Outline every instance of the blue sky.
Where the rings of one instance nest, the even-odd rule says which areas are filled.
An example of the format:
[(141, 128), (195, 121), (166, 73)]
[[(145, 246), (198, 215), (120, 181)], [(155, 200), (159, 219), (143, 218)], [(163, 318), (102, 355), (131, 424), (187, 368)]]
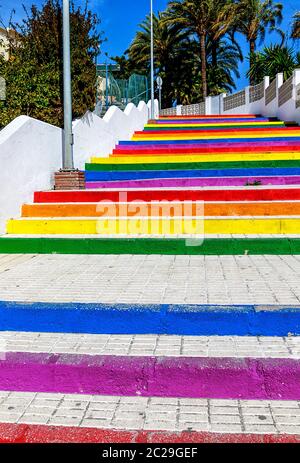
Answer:
[[(138, 25), (149, 11), (150, 0), (131, 0), (127, 1), (121, 0), (90, 0), (90, 8), (99, 15), (102, 20), (101, 28), (104, 32), (107, 41), (103, 46), (103, 52), (107, 52), (110, 56), (121, 55), (128, 46), (133, 38)], [(22, 4), (29, 6), (33, 3), (38, 5), (42, 3), (42, 0), (25, 0), (18, 2), (14, 0), (0, 0), (0, 16), (6, 20), (12, 7), (16, 9), (16, 17), (19, 18), (23, 16)], [(280, 0), (284, 5), (284, 20), (281, 27), (286, 32), (290, 31), (291, 19), (294, 12), (300, 9), (299, 0)], [(244, 63), (240, 67), (241, 77), (236, 84), (238, 89), (244, 87), (247, 83), (245, 76), (248, 63), (246, 59)], [(155, 11), (164, 10), (169, 0), (154, 0), (154, 7)], [(276, 41), (276, 34), (267, 35), (266, 44)], [(241, 36), (241, 43), (245, 51), (245, 57), (248, 52), (247, 44)], [(84, 3), (79, 0), (75, 0), (77, 4)], [(102, 61), (100, 56), (99, 61)]]

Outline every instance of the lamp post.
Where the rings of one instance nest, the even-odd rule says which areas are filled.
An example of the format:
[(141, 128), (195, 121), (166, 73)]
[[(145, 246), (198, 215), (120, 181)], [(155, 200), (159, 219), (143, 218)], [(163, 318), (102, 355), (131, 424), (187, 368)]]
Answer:
[(63, 0), (63, 83), (64, 105), (64, 131), (63, 154), (63, 170), (74, 170), (73, 153), (73, 144), (72, 121), (72, 100), (71, 77), (71, 67), (70, 44), (70, 5), (69, 0)]
[(153, 121), (154, 117), (154, 40), (153, 21), (153, 0), (150, 0), (150, 6), (151, 26), (151, 118)]
[(156, 80), (157, 86), (158, 91), (159, 89), (159, 112), (161, 111), (162, 107), (162, 87), (163, 81), (161, 77), (159, 75)]
[(73, 151), (72, 115), (72, 99), (71, 76), (70, 30), (70, 0), (63, 0), (63, 7), (62, 11), (63, 15), (63, 94), (64, 100), (63, 104), (64, 116), (63, 146), (62, 161), (62, 169), (55, 173), (54, 178), (54, 188), (57, 190), (68, 190), (85, 189), (85, 181), (84, 172), (74, 168)]
[(105, 72), (105, 83), (105, 99), (106, 111), (108, 110), (109, 102), (109, 90), (108, 85), (109, 87), (108, 80), (108, 64), (107, 59), (106, 57)]

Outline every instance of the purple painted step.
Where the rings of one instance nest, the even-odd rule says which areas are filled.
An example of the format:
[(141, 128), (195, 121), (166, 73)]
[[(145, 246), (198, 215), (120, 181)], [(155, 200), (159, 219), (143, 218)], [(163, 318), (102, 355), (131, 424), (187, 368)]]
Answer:
[(131, 396), (140, 396), (243, 399), (288, 400), (300, 400), (300, 360), (293, 359), (249, 358), (212, 358), (190, 357), (143, 357), (66, 354), (20, 353), (6, 352), (4, 360), (0, 360), (0, 391), (18, 391), (74, 393)]
[(296, 185), (300, 184), (300, 176), (275, 176), (263, 177), (260, 176), (256, 177), (230, 177), (188, 178), (178, 178), (158, 179), (140, 180), (118, 181), (96, 181), (86, 182), (86, 189), (109, 188), (145, 188), (172, 187), (170, 188), (179, 187), (198, 187), (221, 186), (244, 186), (248, 183), (252, 183), (260, 181), (262, 185)]

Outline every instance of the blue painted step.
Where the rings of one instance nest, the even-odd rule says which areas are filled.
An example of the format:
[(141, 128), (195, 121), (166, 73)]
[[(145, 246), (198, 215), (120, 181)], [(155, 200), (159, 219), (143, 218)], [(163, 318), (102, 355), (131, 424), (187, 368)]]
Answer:
[(75, 303), (38, 303), (0, 302), (0, 331), (52, 332), (69, 333), (128, 334), (159, 334), (182, 335), (206, 335), (275, 336), (300, 335), (300, 306), (280, 306), (234, 305), (230, 306), (214, 305), (170, 305), (166, 304), (158, 305), (119, 304)]

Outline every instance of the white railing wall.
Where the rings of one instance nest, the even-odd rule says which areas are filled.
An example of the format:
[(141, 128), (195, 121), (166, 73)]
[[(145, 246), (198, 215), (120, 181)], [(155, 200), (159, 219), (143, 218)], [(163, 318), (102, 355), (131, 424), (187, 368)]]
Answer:
[[(238, 108), (246, 105), (246, 89), (243, 90), (238, 92), (234, 94), (226, 96), (223, 100), (223, 112), (228, 112), (235, 111), (237, 107)], [(248, 100), (247, 103), (249, 104)]]
[(205, 103), (206, 102), (202, 102), (198, 104), (185, 105), (181, 107), (181, 114), (184, 115), (194, 115), (195, 113), (201, 115), (205, 115), (206, 110)]
[[(284, 88), (279, 88), (279, 92), (280, 102), (278, 98), (278, 106), (277, 117), (282, 120), (287, 121), (295, 121), (300, 123), (300, 108), (298, 102), (298, 93), (300, 82), (300, 68), (293, 73), (291, 82), (289, 79), (286, 83), (282, 84)], [(288, 92), (288, 98), (285, 97)]]
[(176, 106), (178, 107), (174, 107), (163, 109), (160, 111), (160, 115), (163, 116), (176, 116), (177, 114), (177, 108), (181, 108), (181, 106)]
[(283, 83), (283, 74), (279, 73), (273, 81), (268, 86), (265, 91), (265, 98), (261, 106), (260, 111), (262, 115), (270, 117), (277, 117), (278, 105), (278, 99), (279, 89)]
[[(25, 202), (32, 201), (34, 191), (47, 190), (53, 187), (54, 172), (61, 168), (62, 160), (62, 129), (27, 116), (19, 116), (0, 131), (0, 233), (4, 233), (6, 219), (19, 215), (21, 205)], [(86, 161), (92, 156), (106, 157), (110, 154), (115, 145), (120, 139), (129, 140), (135, 130), (141, 130), (149, 118), (149, 110), (145, 102), (141, 102), (137, 108), (131, 102), (123, 112), (118, 107), (111, 107), (103, 119), (94, 114), (89, 112), (82, 118), (73, 122), (74, 144), (74, 168), (83, 169)]]
[(200, 105), (190, 105), (190, 111), (186, 110), (187, 107), (180, 105), (175, 108), (163, 110), (162, 115), (183, 115), (187, 114), (200, 115), (212, 115), (249, 114), (260, 114), (266, 117), (276, 117), (285, 121), (294, 121), (300, 124), (300, 69), (296, 69), (291, 77), (285, 81), (282, 73), (277, 74), (275, 79), (271, 82), (267, 75), (258, 85), (248, 87), (232, 95), (221, 94), (213, 97), (209, 96)]

